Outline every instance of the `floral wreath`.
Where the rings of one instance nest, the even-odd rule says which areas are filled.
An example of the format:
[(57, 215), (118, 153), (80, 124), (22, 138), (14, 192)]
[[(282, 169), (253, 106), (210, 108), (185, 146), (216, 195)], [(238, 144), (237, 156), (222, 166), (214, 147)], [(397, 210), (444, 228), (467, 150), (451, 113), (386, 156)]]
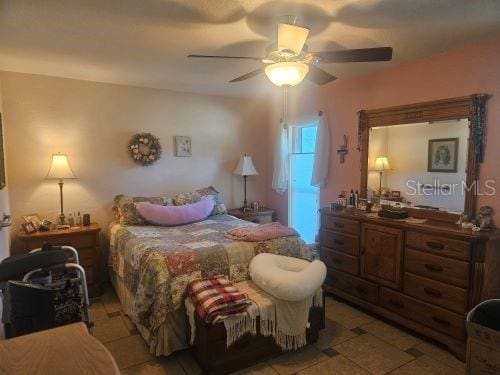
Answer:
[(137, 133), (131, 140), (129, 144), (129, 151), (134, 161), (145, 166), (150, 165), (160, 159), (162, 150), (158, 138), (150, 133)]

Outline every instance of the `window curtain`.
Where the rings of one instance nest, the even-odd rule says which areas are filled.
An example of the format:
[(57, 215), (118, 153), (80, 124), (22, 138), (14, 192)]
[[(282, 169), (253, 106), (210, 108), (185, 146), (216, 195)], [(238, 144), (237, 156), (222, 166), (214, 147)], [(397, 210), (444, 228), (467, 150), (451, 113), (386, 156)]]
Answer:
[(282, 120), (279, 125), (278, 133), (276, 139), (275, 148), (274, 169), (273, 173), (272, 188), (278, 193), (282, 194), (286, 192), (288, 188), (289, 173), (288, 158), (289, 154), (288, 145), (288, 128)]
[(325, 187), (327, 183), (329, 166), (330, 148), (330, 138), (329, 125), (325, 113), (321, 112), (320, 111), (318, 119), (318, 124), (316, 140), (315, 154), (313, 166), (313, 171), (311, 181), (311, 185), (321, 188)]

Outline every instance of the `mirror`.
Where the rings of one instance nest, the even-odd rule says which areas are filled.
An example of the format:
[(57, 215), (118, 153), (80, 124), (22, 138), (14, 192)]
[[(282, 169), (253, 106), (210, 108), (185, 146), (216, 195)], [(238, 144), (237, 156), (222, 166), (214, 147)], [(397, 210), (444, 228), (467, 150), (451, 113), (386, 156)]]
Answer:
[(417, 123), (388, 126), (372, 127), (369, 132), (368, 171), (368, 199), (373, 194), (381, 199), (391, 202), (399, 202), (410, 206), (431, 209), (437, 209), (459, 213), (463, 211), (465, 203), (467, 157), (469, 129), (469, 119), (464, 119), (448, 121)]
[(484, 148), (484, 137), (486, 130), (486, 108), (487, 94), (474, 94), (469, 96), (376, 109), (364, 110), (359, 111), (358, 140), (358, 149), (361, 153), (361, 175), (360, 194), (362, 198), (381, 198), (393, 203), (406, 203), (418, 209), (422, 216), (454, 222), (460, 212), (472, 218), (476, 210), (476, 193), (480, 164), (483, 160)]

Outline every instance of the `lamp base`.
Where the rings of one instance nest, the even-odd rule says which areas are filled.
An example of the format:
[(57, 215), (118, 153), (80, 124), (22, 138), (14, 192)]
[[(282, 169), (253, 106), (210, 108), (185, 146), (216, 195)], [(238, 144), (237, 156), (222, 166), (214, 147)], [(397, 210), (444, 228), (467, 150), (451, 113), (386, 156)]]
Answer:
[(244, 203), (242, 207), (240, 207), (240, 209), (242, 212), (246, 212), (251, 211), (251, 209), (248, 205), (247, 200), (247, 175), (244, 175)]
[(62, 225), (66, 224), (65, 223), (64, 207), (63, 202), (63, 186), (64, 184), (62, 178), (58, 183), (60, 190), (60, 213), (59, 217), (60, 223)]

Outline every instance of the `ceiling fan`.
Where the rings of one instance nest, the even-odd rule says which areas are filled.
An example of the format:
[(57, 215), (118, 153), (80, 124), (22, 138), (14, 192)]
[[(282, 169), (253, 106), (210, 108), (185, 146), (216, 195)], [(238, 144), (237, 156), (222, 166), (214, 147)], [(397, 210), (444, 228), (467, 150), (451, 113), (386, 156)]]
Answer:
[(190, 54), (189, 58), (207, 58), (252, 60), (262, 62), (265, 66), (231, 80), (230, 83), (244, 81), (264, 72), (273, 84), (283, 87), (294, 86), (300, 83), (305, 78), (319, 85), (323, 85), (336, 79), (336, 77), (318, 67), (317, 64), (330, 63), (363, 62), (388, 61), (392, 59), (392, 47), (384, 47), (333, 51), (309, 52), (305, 43), (309, 33), (309, 29), (290, 24), (279, 23), (277, 34), (277, 42), (267, 46), (266, 57), (208, 55)]

